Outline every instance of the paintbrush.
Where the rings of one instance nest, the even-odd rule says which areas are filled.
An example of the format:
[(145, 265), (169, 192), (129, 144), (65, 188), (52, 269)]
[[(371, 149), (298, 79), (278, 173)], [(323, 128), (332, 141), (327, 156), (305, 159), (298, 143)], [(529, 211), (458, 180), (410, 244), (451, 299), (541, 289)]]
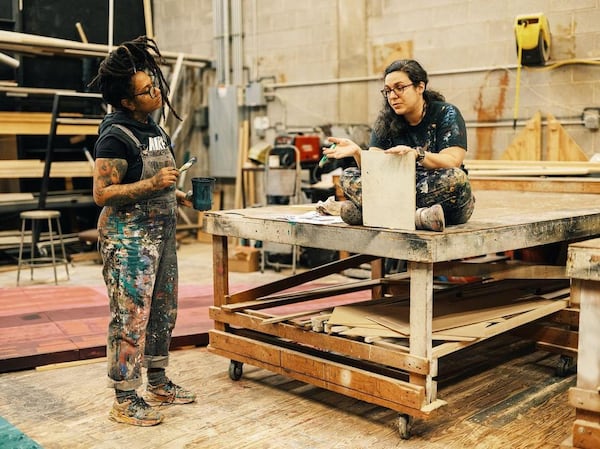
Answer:
[(192, 157), (191, 159), (179, 168), (179, 172), (181, 173), (185, 171), (191, 167), (195, 162), (196, 164), (197, 159), (196, 157)]
[[(323, 168), (328, 161), (328, 159), (327, 155), (323, 155), (323, 156), (319, 162), (318, 165), (319, 168)], [(334, 149), (336, 146), (336, 144), (334, 142), (330, 147), (330, 149)]]

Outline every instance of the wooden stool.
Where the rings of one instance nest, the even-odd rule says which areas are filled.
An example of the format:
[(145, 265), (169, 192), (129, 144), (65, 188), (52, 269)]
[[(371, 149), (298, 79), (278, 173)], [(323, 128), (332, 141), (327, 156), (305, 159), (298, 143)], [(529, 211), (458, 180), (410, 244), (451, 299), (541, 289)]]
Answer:
[[(22, 221), (18, 262), (17, 287), (19, 284), (21, 267), (25, 265), (30, 267), (31, 280), (33, 280), (33, 270), (35, 267), (48, 266), (52, 266), (54, 270), (54, 274), (55, 284), (58, 284), (56, 265), (59, 263), (64, 263), (67, 275), (67, 279), (69, 279), (68, 263), (62, 235), (60, 220), (61, 215), (60, 211), (54, 210), (33, 210), (23, 212), (19, 215)], [(50, 243), (50, 257), (44, 256), (35, 256), (35, 245), (36, 235), (39, 235), (38, 228), (40, 220), (47, 220)], [(30, 258), (27, 260), (23, 260), (23, 249), (25, 237), (25, 230), (27, 220), (31, 221), (32, 234), (30, 250)], [(54, 242), (55, 237), (52, 222), (52, 220), (55, 220), (58, 238), (62, 249), (62, 258), (57, 258), (55, 253)]]
[(87, 247), (91, 249), (89, 251), (85, 251), (71, 255), (71, 261), (72, 263), (84, 261), (92, 261), (96, 263), (102, 263), (102, 258), (100, 253), (98, 250), (98, 238), (99, 240), (98, 230), (95, 228), (79, 232), (78, 235), (79, 240)]

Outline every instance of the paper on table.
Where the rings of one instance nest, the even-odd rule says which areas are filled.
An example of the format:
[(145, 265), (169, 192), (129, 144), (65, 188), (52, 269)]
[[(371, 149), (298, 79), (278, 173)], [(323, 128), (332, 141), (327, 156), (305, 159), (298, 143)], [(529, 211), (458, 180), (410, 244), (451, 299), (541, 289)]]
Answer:
[(298, 223), (325, 224), (331, 224), (344, 223), (340, 216), (322, 215), (315, 211), (311, 211), (304, 214), (298, 215), (280, 215), (275, 218), (284, 219), (289, 222)]

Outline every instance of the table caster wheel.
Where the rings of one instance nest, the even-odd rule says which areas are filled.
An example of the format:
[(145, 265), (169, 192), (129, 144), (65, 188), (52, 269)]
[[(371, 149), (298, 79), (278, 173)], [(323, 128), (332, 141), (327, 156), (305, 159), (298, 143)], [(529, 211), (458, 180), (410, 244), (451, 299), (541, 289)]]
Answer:
[(232, 380), (236, 381), (240, 379), (242, 377), (243, 371), (243, 363), (241, 362), (231, 360), (229, 367), (229, 376)]
[(575, 365), (573, 357), (561, 355), (557, 365), (556, 371), (556, 375), (560, 377), (565, 377), (571, 373)]
[(412, 419), (411, 415), (404, 414), (400, 414), (398, 418), (398, 426), (399, 434), (402, 439), (409, 439), (411, 435)]

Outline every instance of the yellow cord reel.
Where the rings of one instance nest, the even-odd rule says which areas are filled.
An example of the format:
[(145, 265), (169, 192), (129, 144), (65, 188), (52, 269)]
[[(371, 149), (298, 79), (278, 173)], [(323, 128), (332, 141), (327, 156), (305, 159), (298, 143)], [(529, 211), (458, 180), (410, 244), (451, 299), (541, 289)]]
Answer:
[(551, 42), (551, 37), (548, 20), (542, 12), (536, 14), (520, 15), (515, 18), (515, 25), (514, 25), (517, 49), (520, 64), (526, 66), (535, 66), (544, 65), (549, 58)]
[(517, 76), (516, 83), (515, 102), (513, 114), (513, 129), (516, 129), (518, 115), (520, 92), (520, 78), (522, 66), (544, 66), (549, 57), (550, 51), (551, 37), (548, 20), (542, 12), (537, 14), (521, 15), (516, 17), (514, 26), (517, 50)]

